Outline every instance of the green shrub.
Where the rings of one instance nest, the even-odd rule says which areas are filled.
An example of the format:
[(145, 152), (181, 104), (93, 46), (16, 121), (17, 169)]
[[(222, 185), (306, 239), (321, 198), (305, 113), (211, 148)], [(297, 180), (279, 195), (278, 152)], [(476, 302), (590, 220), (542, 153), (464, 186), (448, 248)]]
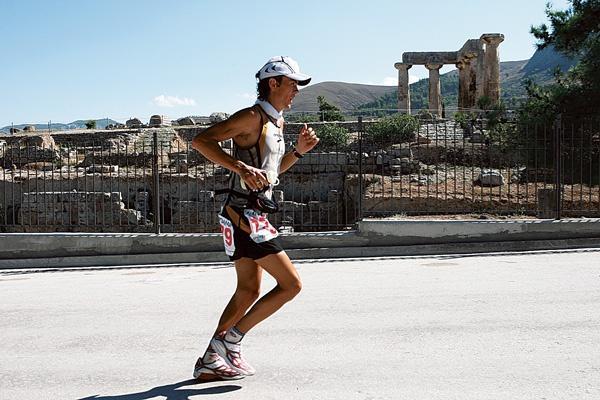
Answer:
[(338, 149), (342, 148), (347, 145), (349, 137), (349, 133), (347, 129), (343, 127), (333, 124), (324, 124), (316, 129), (320, 141), (318, 146), (322, 149)]
[(96, 129), (96, 121), (94, 120), (88, 120), (85, 124), (86, 128), (89, 129)]
[(421, 109), (423, 110), (419, 110), (417, 114), (417, 118), (421, 120), (434, 120), (435, 118), (435, 116), (428, 110), (427, 110)]
[(476, 114), (472, 112), (456, 112), (453, 117), (456, 124), (458, 124), (462, 129), (466, 129), (470, 127), (469, 126), (474, 124), (477, 118)]
[(397, 115), (383, 118), (367, 128), (366, 135), (369, 139), (380, 141), (389, 141), (395, 143), (405, 142), (414, 140), (419, 127), (419, 123), (417, 118), (413, 116), (404, 114), (397, 114)]
[(524, 146), (522, 135), (520, 135), (516, 124), (508, 122), (499, 122), (494, 124), (486, 134), (491, 143), (495, 144), (500, 149), (504, 151), (512, 150), (516, 149), (519, 145)]

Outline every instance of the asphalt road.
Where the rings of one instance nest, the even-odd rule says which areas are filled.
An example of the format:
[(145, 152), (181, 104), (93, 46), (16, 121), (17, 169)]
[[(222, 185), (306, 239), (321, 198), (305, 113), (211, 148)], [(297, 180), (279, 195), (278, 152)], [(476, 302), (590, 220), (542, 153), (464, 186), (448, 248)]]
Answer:
[[(234, 269), (224, 266), (208, 266), (59, 271), (55, 272), (0, 271), (0, 399), (113, 399), (126, 400), (157, 399), (503, 399), (600, 399), (600, 250), (583, 250), (501, 255), (410, 257), (297, 263), (304, 285), (303, 293), (274, 316), (250, 332), (244, 340), (246, 355), (258, 371), (256, 376), (235, 382), (199, 383), (191, 379), (193, 364), (205, 347), (221, 311), (234, 288)], [(264, 278), (265, 292), (274, 281)]]

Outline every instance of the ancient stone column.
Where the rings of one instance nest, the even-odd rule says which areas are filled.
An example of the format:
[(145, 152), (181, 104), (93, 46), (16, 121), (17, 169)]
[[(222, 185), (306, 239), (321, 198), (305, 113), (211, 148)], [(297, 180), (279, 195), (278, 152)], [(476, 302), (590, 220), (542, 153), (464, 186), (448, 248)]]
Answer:
[(459, 79), (458, 96), (458, 106), (460, 112), (467, 107), (466, 104), (468, 101), (468, 89), (469, 83), (468, 78), (470, 63), (468, 59), (465, 58), (460, 60), (455, 64), (458, 70)]
[(474, 80), (475, 84), (474, 88), (475, 92), (474, 99), (474, 104), (477, 104), (478, 99), (484, 96), (484, 54), (483, 49), (477, 52), (476, 57), (472, 60), (471, 65), (472, 70), (474, 70)]
[(477, 56), (475, 52), (471, 53), (468, 53), (465, 55), (463, 60), (464, 64), (463, 73), (464, 85), (463, 100), (462, 107), (465, 109), (470, 109), (475, 108), (477, 96), (476, 94), (477, 88), (477, 75), (476, 64)]
[(500, 34), (483, 34), (480, 39), (485, 43), (484, 70), (484, 95), (490, 98), (493, 103), (497, 103), (500, 98), (500, 65), (498, 53), (498, 46), (504, 39), (504, 35)]
[[(476, 57), (470, 59), (470, 66), (468, 76), (468, 90), (469, 106), (466, 108), (476, 108), (477, 100), (480, 96), (478, 93), (478, 74), (477, 76), (478, 68), (478, 58)], [(481, 96), (483, 95), (483, 92), (481, 92)]]
[(442, 116), (442, 109), (441, 92), (439, 70), (442, 66), (442, 64), (437, 64), (429, 63), (424, 65), (429, 71), (429, 108), (430, 112), (438, 117)]
[(412, 66), (411, 64), (395, 63), (395, 68), (398, 69), (398, 108), (400, 113), (411, 114), (410, 106), (410, 95), (409, 78), (408, 71)]

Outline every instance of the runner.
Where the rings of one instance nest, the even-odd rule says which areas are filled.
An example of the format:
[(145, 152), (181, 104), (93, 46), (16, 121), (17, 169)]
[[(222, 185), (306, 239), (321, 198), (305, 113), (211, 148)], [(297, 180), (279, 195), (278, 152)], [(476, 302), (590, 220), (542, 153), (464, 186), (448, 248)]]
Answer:
[[(192, 146), (210, 160), (232, 171), (228, 189), (219, 192), (229, 193), (219, 215), (226, 253), (234, 263), (237, 276), (237, 288), (222, 314), (215, 332), (204, 355), (196, 361), (193, 377), (203, 379), (240, 379), (256, 372), (242, 356), (240, 344), (245, 334), (296, 296), (301, 291), (301, 281), (294, 266), (280, 244), (277, 231), (268, 221), (267, 214), (276, 211), (278, 207), (272, 196), (273, 189), (279, 182), (278, 176), (290, 168), (304, 154), (314, 148), (319, 141), (314, 131), (305, 125), (300, 131), (295, 146), (286, 153), (283, 135), (283, 110), (290, 108), (299, 86), (307, 85), (312, 78), (300, 72), (297, 62), (290, 57), (278, 56), (270, 59), (256, 74), (258, 98), (254, 106), (240, 110), (228, 119), (209, 128), (194, 138)], [(277, 281), (276, 287), (258, 300), (263, 269)], [(218, 143), (233, 138), (234, 152), (232, 157), (222, 150)]]

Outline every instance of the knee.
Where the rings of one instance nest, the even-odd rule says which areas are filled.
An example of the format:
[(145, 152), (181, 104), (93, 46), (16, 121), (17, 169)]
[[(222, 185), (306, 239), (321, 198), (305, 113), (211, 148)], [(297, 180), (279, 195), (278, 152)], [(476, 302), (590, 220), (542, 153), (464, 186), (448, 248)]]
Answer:
[(285, 285), (284, 290), (290, 299), (291, 299), (297, 296), (300, 292), (302, 288), (302, 282), (298, 279), (294, 279), (294, 280)]
[(260, 294), (260, 288), (250, 287), (245, 287), (241, 288), (237, 288), (236, 292), (236, 296), (241, 302), (246, 303), (252, 304), (253, 303), (257, 300)]

